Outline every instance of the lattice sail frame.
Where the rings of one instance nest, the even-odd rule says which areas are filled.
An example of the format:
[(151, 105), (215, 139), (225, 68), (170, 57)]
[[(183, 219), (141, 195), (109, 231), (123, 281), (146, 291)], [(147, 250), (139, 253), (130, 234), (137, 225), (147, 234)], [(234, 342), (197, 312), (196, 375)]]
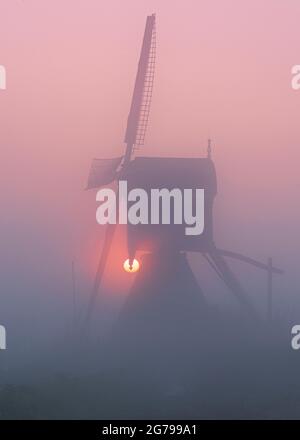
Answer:
[(136, 136), (134, 147), (134, 151), (138, 149), (142, 145), (144, 145), (144, 143), (147, 127), (150, 111), (153, 89), (155, 71), (156, 53), (156, 25), (154, 21), (154, 24), (151, 41), (151, 45), (148, 62), (142, 96), (142, 100), (139, 118)]

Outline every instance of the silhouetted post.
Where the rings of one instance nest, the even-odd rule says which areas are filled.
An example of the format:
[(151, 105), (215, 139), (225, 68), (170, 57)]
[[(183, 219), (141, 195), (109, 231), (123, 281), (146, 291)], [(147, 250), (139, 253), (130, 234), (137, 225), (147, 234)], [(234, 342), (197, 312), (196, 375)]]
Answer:
[(76, 299), (76, 290), (75, 271), (75, 264), (73, 260), (72, 262), (72, 285), (73, 303), (73, 330), (75, 334), (75, 331), (77, 322)]
[(272, 311), (273, 305), (273, 291), (272, 293), (273, 287), (273, 273), (272, 258), (268, 258), (268, 273), (267, 271), (268, 276), (267, 295), (267, 318), (269, 323), (271, 323), (273, 318), (273, 309)]

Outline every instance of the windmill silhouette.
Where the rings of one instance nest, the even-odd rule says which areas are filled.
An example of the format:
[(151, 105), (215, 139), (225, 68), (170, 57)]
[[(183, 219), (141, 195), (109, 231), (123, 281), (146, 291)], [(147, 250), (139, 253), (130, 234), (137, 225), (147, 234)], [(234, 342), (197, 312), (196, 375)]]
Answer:
[[(182, 225), (127, 225), (128, 257), (131, 266), (137, 251), (146, 252), (140, 273), (137, 276), (133, 291), (154, 290), (161, 291), (166, 285), (182, 293), (182, 300), (184, 305), (184, 294), (182, 290), (193, 290), (199, 292), (199, 301), (204, 303), (204, 297), (200, 288), (197, 284), (186, 258), (184, 252), (196, 252), (201, 254), (240, 304), (247, 315), (257, 318), (258, 314), (248, 295), (226, 261), (226, 257), (244, 262), (267, 272), (268, 276), (268, 293), (269, 315), (271, 315), (272, 287), (272, 275), (284, 273), (269, 262), (265, 264), (235, 252), (219, 249), (215, 244), (213, 236), (213, 205), (217, 190), (217, 180), (215, 168), (211, 155), (211, 140), (208, 140), (207, 157), (188, 159), (189, 158), (134, 157), (134, 153), (144, 142), (149, 115), (154, 79), (156, 45), (155, 14), (147, 17), (145, 30), (125, 136), (126, 149), (124, 155), (113, 159), (94, 159), (90, 171), (87, 189), (96, 188), (120, 180), (127, 180), (129, 188), (142, 188), (148, 191), (152, 188), (205, 188), (205, 222), (204, 232), (199, 236), (185, 236)], [(86, 314), (86, 322), (88, 325), (92, 315), (117, 226), (109, 223), (106, 227), (106, 234)]]

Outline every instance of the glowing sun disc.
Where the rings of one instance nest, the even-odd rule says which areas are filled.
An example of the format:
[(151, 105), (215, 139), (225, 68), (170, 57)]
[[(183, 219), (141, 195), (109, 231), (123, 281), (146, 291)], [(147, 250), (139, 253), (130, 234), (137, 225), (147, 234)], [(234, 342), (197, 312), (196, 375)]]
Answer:
[(134, 259), (132, 265), (132, 266), (130, 269), (129, 260), (128, 258), (124, 263), (123, 266), (124, 270), (129, 273), (133, 273), (138, 271), (140, 266), (138, 260)]

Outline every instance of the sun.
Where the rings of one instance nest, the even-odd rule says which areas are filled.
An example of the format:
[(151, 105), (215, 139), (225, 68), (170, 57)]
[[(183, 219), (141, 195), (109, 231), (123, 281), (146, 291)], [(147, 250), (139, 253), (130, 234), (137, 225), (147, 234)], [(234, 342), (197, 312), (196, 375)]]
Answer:
[(129, 260), (128, 258), (124, 263), (123, 266), (124, 270), (129, 273), (133, 273), (138, 271), (140, 267), (138, 260), (134, 259), (132, 263), (132, 267), (130, 267)]

